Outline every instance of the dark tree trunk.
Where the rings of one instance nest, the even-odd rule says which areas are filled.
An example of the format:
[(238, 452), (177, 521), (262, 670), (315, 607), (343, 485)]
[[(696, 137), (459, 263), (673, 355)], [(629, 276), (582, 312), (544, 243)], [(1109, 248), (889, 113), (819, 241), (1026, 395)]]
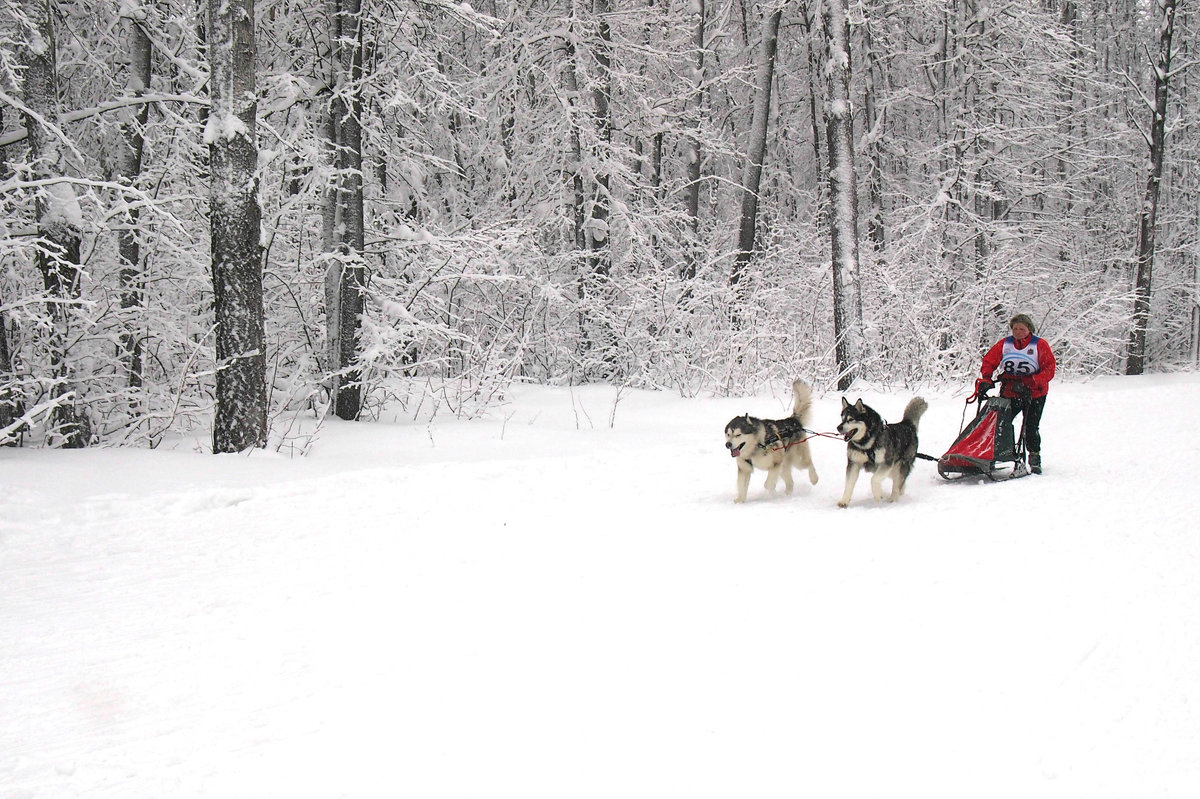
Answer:
[(1171, 40), (1173, 34), (1176, 0), (1157, 0), (1156, 5), (1161, 18), (1159, 46), (1154, 65), (1155, 89), (1153, 116), (1150, 135), (1148, 140), (1151, 164), (1139, 220), (1139, 234), (1133, 322), (1126, 365), (1126, 375), (1143, 374), (1146, 363), (1146, 335), (1149, 326), (1157, 217), (1165, 152), (1168, 88), (1171, 66)]
[[(595, 52), (597, 66), (596, 81), (592, 91), (594, 108), (593, 114), (600, 144), (604, 151), (599, 155), (606, 160), (611, 158), (612, 131), (611, 100), (612, 75), (612, 44), (608, 16), (611, 12), (610, 0), (593, 0), (597, 34)], [(588, 227), (588, 247), (590, 272), (605, 283), (611, 271), (611, 251), (609, 246), (610, 182), (607, 170), (601, 169), (597, 174)]]
[[(572, 195), (576, 251), (580, 251), (582, 264), (577, 282), (580, 336), (577, 350), (582, 361), (585, 379), (609, 379), (617, 373), (614, 345), (615, 339), (608, 312), (611, 302), (612, 290), (610, 282), (612, 253), (609, 238), (611, 206), (611, 187), (607, 168), (602, 165), (590, 170), (594, 176), (587, 182), (582, 171), (585, 159), (604, 165), (613, 161), (612, 142), (611, 88), (612, 46), (608, 16), (611, 12), (610, 0), (592, 0), (590, 20), (595, 21), (594, 34), (583, 39), (590, 47), (595, 63), (594, 69), (583, 73), (591, 75), (592, 110), (588, 122), (596, 144), (591, 147), (585, 146), (584, 115), (572, 98), (568, 100), (571, 117)], [(576, 46), (576, 31), (589, 29), (588, 24), (580, 25), (571, 3), (571, 28), (567, 37), (564, 77), (569, 98), (581, 97), (578, 63), (582, 53)]]
[[(822, 155), (822, 129), (823, 125), (822, 110), (823, 104), (821, 54), (818, 48), (818, 43), (822, 38), (820, 33), (814, 31), (814, 23), (820, 3), (807, 2), (802, 17), (802, 24), (804, 28), (808, 55), (808, 74), (809, 92), (808, 99), (811, 127), (811, 143), (813, 154), (813, 175), (819, 175), (824, 171), (827, 161)], [(818, 201), (818, 227), (823, 226), (828, 218), (824, 202)], [(818, 181), (820, 195), (827, 193), (827, 186), (824, 181)]]
[[(578, 49), (575, 42), (575, 30), (576, 22), (572, 12), (569, 32), (564, 40), (564, 79), (569, 120), (568, 160), (571, 166), (565, 173), (568, 184), (571, 212), (571, 237), (570, 248), (577, 256), (577, 263), (582, 263), (582, 256), (587, 246), (587, 211), (585, 199), (584, 179), (582, 174), (583, 148), (578, 105), (579, 88), (577, 71)], [(583, 304), (588, 295), (588, 284), (590, 277), (581, 265), (576, 278), (576, 295), (580, 303), (576, 321), (579, 334), (576, 349), (581, 358), (592, 345), (589, 329), (588, 314)]]
[(355, 420), (361, 413), (363, 395), (361, 369), (357, 367), (365, 291), (365, 223), (363, 189), (362, 113), (361, 86), (363, 71), (363, 48), (361, 0), (334, 0), (331, 5), (332, 39), (336, 55), (334, 89), (330, 109), (331, 142), (334, 148), (335, 184), (329, 196), (333, 221), (329, 246), (333, 255), (327, 287), (327, 317), (332, 398), (335, 414), (342, 419)]
[(265, 341), (257, 170), (254, 11), (254, 0), (208, 0), (206, 37), (210, 64), (211, 108), (205, 135), (210, 144), (211, 192), (210, 205), (217, 364), (216, 409), (213, 436), (214, 453), (236, 452), (265, 445), (267, 432), (267, 406), (264, 345)]
[[(867, 230), (869, 243), (876, 253), (882, 252), (886, 243), (886, 231), (884, 223), (883, 192), (883, 180), (884, 170), (882, 141), (884, 136), (885, 112), (879, 109), (876, 102), (877, 96), (883, 89), (884, 77), (883, 67), (871, 31), (875, 20), (871, 19), (863, 26), (867, 60), (864, 94), (865, 136), (865, 160), (868, 204)], [(879, 14), (879, 21), (886, 21), (892, 14), (889, 4), (885, 3)]]
[[(12, 352), (9, 340), (8, 322), (5, 314), (0, 313), (0, 431), (6, 430), (23, 414), (22, 404), (18, 395), (12, 388), (13, 374)], [(6, 433), (0, 432), (0, 446), (15, 446), (20, 440), (16, 430)], [(0, 305), (4, 304), (0, 296)]]
[[(683, 277), (690, 280), (696, 276), (699, 241), (699, 213), (702, 159), (702, 151), (699, 135), (696, 131), (690, 138), (688, 145), (686, 208), (689, 235), (684, 256), (685, 261)], [(696, 77), (694, 86), (696, 113), (695, 126), (699, 126), (704, 106), (705, 30), (705, 0), (695, 0), (691, 7), (694, 17), (693, 21)], [(661, 152), (661, 137), (657, 146)]]
[[(7, 316), (0, 310), (0, 430), (6, 430), (23, 412), (22, 403), (14, 385), (13, 355)], [(6, 434), (0, 432), (0, 445), (15, 446), (21, 440), (14, 430)], [(0, 180), (6, 180), (10, 174), (4, 147), (0, 146)], [(0, 130), (4, 129), (4, 109), (0, 107)], [(4, 297), (0, 294), (0, 308), (4, 303)]]
[[(128, 206), (118, 237), (118, 256), (120, 264), (121, 302), (124, 329), (119, 338), (119, 354), (126, 368), (128, 385), (135, 388), (142, 386), (142, 340), (137, 331), (144, 302), (144, 290), (140, 251), (139, 222), (140, 213), (137, 205)], [(144, 134), (149, 112), (149, 105), (141, 104), (123, 113), (117, 171), (117, 178), (123, 187), (135, 184), (141, 172), (144, 146)], [(151, 75), (151, 43), (139, 21), (128, 17), (123, 19), (129, 58), (129, 71), (127, 79), (127, 93), (132, 96), (142, 96), (148, 88)]]
[(747, 148), (747, 160), (743, 171), (741, 212), (739, 229), (738, 250), (730, 281), (732, 285), (738, 285), (755, 251), (757, 242), (757, 217), (759, 194), (768, 130), (775, 61), (782, 8), (769, 11), (765, 18), (757, 74), (753, 118)]

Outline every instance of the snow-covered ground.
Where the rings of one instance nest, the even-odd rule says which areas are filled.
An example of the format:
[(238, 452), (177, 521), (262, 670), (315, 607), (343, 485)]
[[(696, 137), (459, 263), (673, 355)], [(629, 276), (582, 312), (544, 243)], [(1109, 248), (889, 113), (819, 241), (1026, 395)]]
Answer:
[[(790, 389), (743, 399), (694, 399), (605, 388), (517, 388), (491, 419), (326, 424), (309, 457), (207, 455), (191, 451), (49, 451), (0, 449), (0, 797), (163, 797), (865, 797), (1200, 797), (1200, 539), (1195, 469), (1200, 460), (1200, 375), (1055, 383), (1043, 422), (1046, 475), (1002, 484), (947, 484), (922, 460), (898, 504), (874, 504), (862, 478), (850, 509), (839, 510), (845, 447), (831, 439), (812, 442), (821, 483), (769, 498), (756, 472), (747, 504), (734, 505), (734, 467), (723, 448), (722, 427), (734, 414), (785, 415)], [(922, 452), (939, 456), (959, 430), (964, 394), (934, 393), (921, 427)], [(895, 421), (910, 394), (867, 390), (863, 399)], [(840, 394), (818, 394), (812, 426), (834, 429)]]

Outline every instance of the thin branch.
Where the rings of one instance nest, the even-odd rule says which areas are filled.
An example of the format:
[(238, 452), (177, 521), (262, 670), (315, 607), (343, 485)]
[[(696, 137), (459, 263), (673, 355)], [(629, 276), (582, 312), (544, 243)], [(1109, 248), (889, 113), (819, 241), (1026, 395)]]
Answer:
[[(164, 94), (146, 94), (110, 101), (94, 107), (61, 114), (58, 123), (72, 123), (113, 111), (149, 103), (172, 102), (208, 107), (209, 103), (208, 99), (192, 95)], [(22, 127), (0, 137), (0, 148), (23, 141), (27, 137), (27, 130)], [(0, 100), (14, 106), (25, 113), (31, 113), (22, 104), (0, 90)]]

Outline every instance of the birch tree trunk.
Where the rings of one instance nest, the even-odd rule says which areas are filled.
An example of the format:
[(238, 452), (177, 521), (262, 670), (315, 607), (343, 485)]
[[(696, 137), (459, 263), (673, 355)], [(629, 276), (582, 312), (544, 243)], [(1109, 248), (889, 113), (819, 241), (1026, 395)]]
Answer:
[(73, 187), (67, 179), (69, 153), (64, 149), (60, 133), (56, 130), (59, 120), (59, 89), (57, 77), (53, 0), (21, 0), (25, 36), (20, 51), (24, 69), (25, 121), (30, 151), (32, 180), (44, 186), (36, 195), (35, 209), (39, 238), (36, 262), (43, 279), (50, 326), (48, 349), (52, 376), (51, 397), (56, 403), (51, 414), (51, 440), (67, 449), (87, 446), (91, 437), (90, 423), (80, 411), (69, 360), (69, 347), (81, 284), (80, 254), (82, 238), (82, 213)]
[(254, 0), (207, 0), (207, 45), (210, 68), (211, 107), (204, 136), (209, 145), (211, 177), (210, 216), (214, 302), (216, 322), (216, 409), (213, 434), (213, 453), (237, 452), (265, 445), (267, 429), (262, 272), (257, 171)]
[(361, 413), (362, 399), (361, 370), (356, 366), (364, 302), (365, 270), (363, 259), (365, 247), (365, 222), (363, 193), (362, 102), (363, 50), (361, 0), (332, 0), (330, 7), (334, 61), (334, 85), (330, 108), (329, 133), (334, 155), (334, 184), (326, 197), (326, 245), (332, 256), (326, 278), (327, 339), (332, 402), (335, 414), (345, 420), (356, 420)]
[(730, 281), (735, 286), (739, 284), (746, 268), (755, 251), (757, 235), (757, 214), (759, 194), (770, 115), (770, 107), (779, 30), (782, 13), (782, 7), (767, 11), (764, 22), (756, 82), (753, 118), (747, 146), (747, 160), (743, 169), (741, 213), (739, 229), (738, 250)]
[(1150, 152), (1150, 170), (1140, 215), (1137, 265), (1133, 322), (1125, 371), (1127, 375), (1143, 374), (1146, 361), (1146, 336), (1149, 325), (1157, 216), (1165, 151), (1168, 88), (1171, 66), (1171, 43), (1174, 26), (1176, 0), (1156, 0), (1156, 7), (1159, 18), (1159, 44), (1154, 63), (1155, 87), (1150, 134), (1147, 139)]
[(826, 122), (829, 157), (830, 215), (835, 344), (839, 390), (848, 390), (856, 378), (861, 365), (863, 346), (863, 326), (859, 264), (857, 191), (853, 160), (852, 117), (850, 99), (850, 51), (847, 0), (828, 0), (823, 10), (826, 45), (827, 93)]
[[(127, 372), (127, 384), (134, 388), (142, 386), (142, 341), (137, 329), (141, 310), (144, 306), (144, 290), (141, 264), (139, 226), (140, 209), (136, 205), (126, 205), (124, 220), (118, 236), (118, 257), (120, 265), (121, 305), (123, 313), (123, 330), (119, 338), (119, 354)], [(132, 97), (140, 97), (148, 90), (151, 73), (151, 42), (143, 27), (144, 11), (139, 7), (123, 7), (122, 23), (129, 62), (125, 91)], [(149, 106), (144, 103), (121, 111), (120, 149), (117, 166), (117, 180), (123, 186), (130, 187), (135, 184), (142, 170), (145, 128), (148, 120)]]

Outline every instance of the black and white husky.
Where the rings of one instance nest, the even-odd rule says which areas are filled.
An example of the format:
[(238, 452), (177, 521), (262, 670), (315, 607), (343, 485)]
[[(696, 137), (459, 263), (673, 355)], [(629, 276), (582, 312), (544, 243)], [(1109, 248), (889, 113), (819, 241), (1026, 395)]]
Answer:
[(887, 500), (892, 503), (903, 493), (906, 480), (914, 464), (918, 447), (917, 427), (920, 418), (927, 408), (927, 403), (918, 396), (908, 403), (901, 422), (889, 424), (874, 410), (859, 400), (852, 405), (843, 396), (841, 420), (837, 431), (847, 440), (847, 463), (845, 489), (838, 506), (844, 508), (848, 506), (859, 474), (864, 469), (872, 474), (871, 486), (873, 497), (878, 501), (883, 499), (882, 483), (885, 478), (891, 478), (891, 493)]
[(793, 384), (794, 403), (792, 416), (783, 419), (767, 420), (745, 415), (735, 417), (725, 427), (726, 448), (737, 463), (737, 494), (735, 502), (741, 503), (745, 501), (751, 475), (755, 468), (767, 470), (765, 486), (768, 492), (774, 492), (777, 481), (782, 476), (788, 494), (793, 490), (792, 468), (807, 469), (810, 482), (816, 485), (818, 477), (812, 461), (807, 440), (811, 433), (805, 430), (811, 405), (811, 392), (809, 386), (798, 378)]

